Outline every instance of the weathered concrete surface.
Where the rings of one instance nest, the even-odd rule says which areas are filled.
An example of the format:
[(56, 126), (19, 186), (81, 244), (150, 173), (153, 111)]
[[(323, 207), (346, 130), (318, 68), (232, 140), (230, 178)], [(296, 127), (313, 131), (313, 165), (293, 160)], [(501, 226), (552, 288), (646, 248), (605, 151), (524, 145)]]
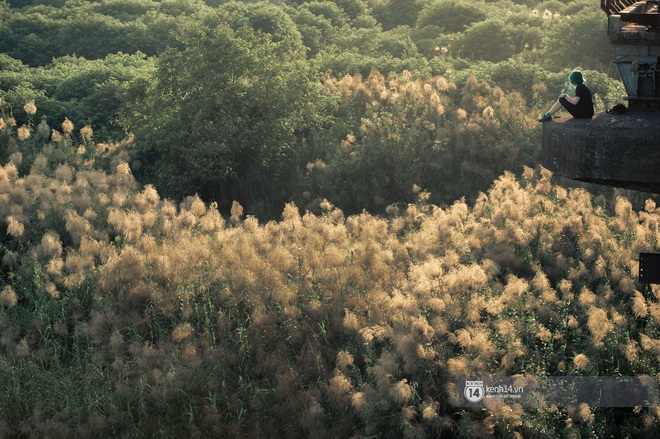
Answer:
[(656, 193), (660, 193), (660, 112), (629, 112), (623, 115), (596, 114), (592, 120), (574, 119), (569, 115), (563, 114), (544, 124), (542, 130), (541, 164), (558, 175), (576, 180)]

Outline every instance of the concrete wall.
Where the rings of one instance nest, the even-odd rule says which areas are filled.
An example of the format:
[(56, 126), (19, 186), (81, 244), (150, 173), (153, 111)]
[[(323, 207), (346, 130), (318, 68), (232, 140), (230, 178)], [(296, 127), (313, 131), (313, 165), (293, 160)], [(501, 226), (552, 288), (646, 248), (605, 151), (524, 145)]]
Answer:
[(660, 193), (660, 113), (654, 112), (629, 113), (622, 115), (597, 114), (592, 120), (576, 119), (563, 115), (550, 122), (544, 123), (542, 137), (541, 165), (558, 175), (577, 180), (657, 193)]

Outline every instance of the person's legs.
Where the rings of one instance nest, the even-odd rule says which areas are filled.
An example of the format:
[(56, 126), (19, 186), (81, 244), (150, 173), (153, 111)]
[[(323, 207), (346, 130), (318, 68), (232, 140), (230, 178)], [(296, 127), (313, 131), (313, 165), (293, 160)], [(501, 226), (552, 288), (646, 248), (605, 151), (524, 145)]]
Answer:
[(551, 115), (555, 114), (558, 110), (562, 108), (562, 104), (560, 100), (558, 99), (553, 105), (548, 112)]
[(570, 114), (575, 118), (586, 117), (592, 117), (590, 116), (580, 114), (577, 106), (571, 103), (564, 97), (560, 97), (552, 106), (548, 112), (538, 119), (538, 121), (543, 122), (551, 121), (553, 115), (563, 107)]
[(564, 100), (566, 99), (560, 98), (553, 104), (549, 111), (545, 113), (542, 117), (538, 118), (538, 121), (542, 122), (551, 121), (552, 119), (552, 115), (558, 111), (562, 108), (562, 99)]
[(573, 118), (579, 119), (588, 118), (592, 118), (594, 112), (590, 112), (586, 109), (571, 103), (562, 97), (559, 101), (561, 105)]

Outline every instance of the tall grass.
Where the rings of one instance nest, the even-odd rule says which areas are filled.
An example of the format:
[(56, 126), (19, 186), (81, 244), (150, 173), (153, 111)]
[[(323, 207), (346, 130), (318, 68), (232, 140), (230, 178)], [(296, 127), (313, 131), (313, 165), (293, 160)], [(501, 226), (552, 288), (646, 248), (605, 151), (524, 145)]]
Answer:
[(389, 206), (382, 217), (366, 213), (348, 216), (325, 199), (319, 203), (319, 214), (303, 213), (292, 203), (284, 208), (281, 220), (262, 224), (235, 205), (230, 219), (194, 196), (177, 204), (161, 198), (153, 186), (139, 187), (129, 169), (131, 138), (119, 144), (94, 143), (91, 130), (75, 133), (65, 121), (60, 131), (26, 125), (27, 137), (3, 118), (1, 137), (8, 158), (0, 169), (1, 284), (0, 288), (0, 437), (472, 437), (625, 436), (654, 437), (660, 412), (657, 407), (632, 409), (532, 409), (497, 407), (476, 411), (454, 408), (456, 377), (484, 374), (591, 375), (659, 374), (660, 370), (660, 288), (637, 284), (639, 250), (658, 248), (660, 211), (650, 199), (639, 212), (622, 196), (612, 204), (581, 189), (568, 190), (554, 184), (548, 170), (526, 168), (521, 176), (504, 172), (471, 208), (462, 199), (444, 208), (429, 203), (430, 194), (417, 187), (414, 203)]
[(538, 149), (538, 124), (533, 115), (539, 112), (518, 93), (509, 93), (470, 76), (461, 87), (442, 76), (415, 79), (409, 71), (386, 77), (375, 70), (367, 77), (348, 75), (340, 79), (326, 77), (325, 85), (329, 92), (339, 96), (339, 105), (334, 114), (338, 122), (332, 135), (336, 148), (322, 148), (308, 165), (305, 191), (309, 199), (298, 198), (301, 206), (314, 211), (323, 198), (331, 199), (346, 212), (357, 213), (364, 209), (382, 213), (388, 205), (399, 202), (414, 203), (418, 195), (411, 189), (416, 185), (430, 191), (433, 204), (449, 204), (462, 197), (472, 200), (507, 169), (521, 169), (523, 165), (533, 166)]

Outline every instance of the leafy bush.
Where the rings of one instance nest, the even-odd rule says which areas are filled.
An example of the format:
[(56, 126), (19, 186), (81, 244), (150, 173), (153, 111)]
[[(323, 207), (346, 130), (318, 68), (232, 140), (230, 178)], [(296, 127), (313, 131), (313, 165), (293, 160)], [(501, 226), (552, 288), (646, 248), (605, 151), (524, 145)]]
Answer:
[(578, 16), (562, 16), (544, 37), (543, 43), (544, 47), (542, 61), (549, 69), (558, 69), (564, 66), (578, 66), (584, 69), (590, 69), (604, 71), (608, 70), (612, 60), (612, 46), (607, 35), (607, 16), (599, 9), (591, 6), (580, 11)]
[(249, 205), (251, 211), (260, 210), (250, 204), (268, 201), (266, 208), (283, 203), (304, 164), (296, 162), (305, 158), (306, 140), (322, 120), (321, 111), (326, 101), (320, 84), (306, 63), (300, 45), (294, 51), (289, 40), (273, 42), (269, 36), (246, 28), (236, 31), (222, 25), (212, 29), (192, 28), (180, 37), (186, 50), (170, 50), (159, 57), (155, 83), (136, 104), (129, 118), (139, 146), (137, 159), (141, 164), (141, 174), (155, 183), (166, 196), (178, 198), (198, 192), (208, 197), (214, 197), (224, 205), (231, 204), (231, 200), (238, 199)]
[(463, 31), (471, 24), (477, 22), (484, 20), (487, 16), (488, 7), (483, 1), (470, 2), (459, 0), (435, 0), (425, 5), (419, 14), (416, 25), (419, 29), (428, 26), (438, 26), (445, 32), (453, 33)]
[(25, 66), (19, 61), (3, 55), (3, 68), (0, 72), (0, 99), (21, 125), (26, 122), (25, 114), (20, 111), (24, 103), (34, 100), (44, 119), (50, 126), (57, 126), (66, 117), (91, 125), (99, 137), (112, 137), (120, 140), (125, 135), (124, 128), (119, 122), (119, 117), (124, 111), (130, 97), (129, 85), (143, 82), (154, 73), (153, 59), (148, 59), (142, 54), (130, 55), (119, 54), (106, 56), (103, 60), (87, 60), (83, 58), (69, 56), (56, 59), (45, 68), (36, 68)]

